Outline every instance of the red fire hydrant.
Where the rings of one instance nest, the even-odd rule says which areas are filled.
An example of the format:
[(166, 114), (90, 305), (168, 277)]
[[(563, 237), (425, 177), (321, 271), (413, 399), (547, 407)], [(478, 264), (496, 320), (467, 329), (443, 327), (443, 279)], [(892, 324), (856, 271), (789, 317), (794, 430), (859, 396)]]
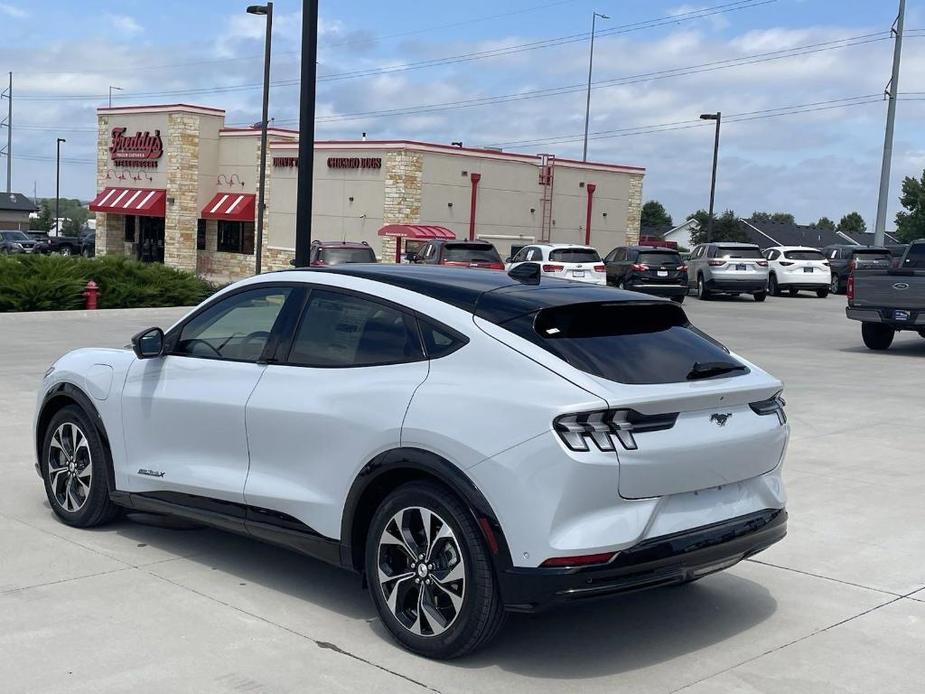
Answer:
[(91, 279), (87, 284), (83, 293), (82, 294), (85, 299), (85, 310), (97, 310), (98, 304), (99, 286)]

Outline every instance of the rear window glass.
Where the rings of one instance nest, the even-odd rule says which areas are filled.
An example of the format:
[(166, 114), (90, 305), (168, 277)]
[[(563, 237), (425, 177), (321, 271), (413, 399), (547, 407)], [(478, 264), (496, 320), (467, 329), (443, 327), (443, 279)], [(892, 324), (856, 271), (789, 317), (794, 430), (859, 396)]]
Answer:
[(758, 247), (721, 247), (718, 248), (717, 256), (723, 258), (745, 258), (764, 259)]
[(862, 257), (866, 260), (881, 259), (892, 259), (892, 254), (886, 250), (854, 250), (853, 253), (854, 257)]
[(483, 262), (502, 263), (501, 258), (497, 251), (492, 245), (460, 244), (447, 244), (445, 247), (444, 260), (452, 262)]
[(925, 268), (925, 243), (918, 243), (910, 246), (905, 256), (903, 263), (903, 268)]
[(683, 310), (671, 304), (589, 303), (549, 308), (504, 324), (506, 328), (535, 343), (582, 371), (613, 381), (629, 384), (650, 384), (683, 382), (703, 376), (704, 367), (720, 365), (731, 369), (718, 368), (712, 378), (739, 376), (749, 371), (719, 344), (689, 324)]
[(784, 253), (784, 257), (791, 260), (804, 260), (809, 261), (824, 260), (825, 256), (819, 251), (807, 250), (798, 250), (796, 251), (787, 251)]
[(593, 263), (602, 261), (599, 254), (595, 249), (573, 248), (568, 248), (564, 249), (555, 249), (550, 252), (548, 260), (569, 263)]
[(637, 262), (643, 264), (660, 266), (665, 264), (672, 265), (681, 265), (682, 261), (680, 255), (676, 253), (656, 252), (643, 252), (639, 254)]
[(334, 265), (348, 263), (365, 263), (376, 262), (375, 254), (371, 248), (328, 248), (321, 251), (321, 258), (327, 265)]

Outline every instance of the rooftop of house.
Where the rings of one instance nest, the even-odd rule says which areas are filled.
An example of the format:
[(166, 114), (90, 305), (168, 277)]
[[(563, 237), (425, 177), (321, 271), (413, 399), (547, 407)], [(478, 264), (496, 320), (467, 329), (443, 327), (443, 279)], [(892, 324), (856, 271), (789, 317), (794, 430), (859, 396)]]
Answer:
[(31, 213), (38, 210), (30, 198), (20, 193), (8, 193), (2, 192), (0, 195), (0, 210), (5, 211), (10, 211), (27, 213)]

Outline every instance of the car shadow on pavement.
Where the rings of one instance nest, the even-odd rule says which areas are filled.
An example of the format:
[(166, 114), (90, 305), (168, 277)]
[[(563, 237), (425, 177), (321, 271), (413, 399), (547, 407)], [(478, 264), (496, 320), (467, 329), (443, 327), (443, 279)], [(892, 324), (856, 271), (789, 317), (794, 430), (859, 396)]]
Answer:
[(863, 344), (840, 348), (840, 352), (852, 354), (879, 354), (884, 356), (895, 357), (915, 357), (920, 359), (925, 356), (925, 340), (913, 334), (916, 339), (912, 340), (908, 340), (904, 339), (895, 341), (888, 350), (878, 352), (870, 350)]
[[(642, 668), (702, 650), (748, 630), (772, 616), (778, 605), (766, 587), (727, 571), (688, 585), (640, 592), (589, 603), (575, 604), (536, 615), (512, 615), (494, 644), (472, 656), (447, 663), (460, 669), (494, 667), (529, 676), (559, 679), (580, 679), (611, 675)], [(244, 537), (203, 528), (196, 530), (170, 529), (123, 519), (109, 528), (128, 540), (161, 549), (207, 569), (217, 571), (244, 585), (250, 583), (338, 613), (348, 619), (365, 621), (376, 636), (392, 644), (391, 638), (380, 621), (359, 577), (310, 557)]]

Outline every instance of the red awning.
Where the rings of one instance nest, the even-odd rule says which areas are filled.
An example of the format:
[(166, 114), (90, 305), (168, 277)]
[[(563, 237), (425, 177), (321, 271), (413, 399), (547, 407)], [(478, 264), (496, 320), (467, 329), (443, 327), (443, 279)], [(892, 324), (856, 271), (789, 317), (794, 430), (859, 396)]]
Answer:
[(126, 188), (107, 187), (88, 205), (91, 211), (97, 212), (156, 217), (164, 217), (166, 208), (166, 191), (161, 189)]
[(382, 227), (378, 232), (378, 236), (385, 237), (399, 237), (413, 239), (456, 239), (456, 234), (452, 231), (442, 226), (420, 225), (392, 224)]
[(256, 213), (256, 198), (255, 194), (233, 193), (219, 193), (214, 196), (202, 210), (200, 216), (205, 219), (251, 222), (255, 221)]

